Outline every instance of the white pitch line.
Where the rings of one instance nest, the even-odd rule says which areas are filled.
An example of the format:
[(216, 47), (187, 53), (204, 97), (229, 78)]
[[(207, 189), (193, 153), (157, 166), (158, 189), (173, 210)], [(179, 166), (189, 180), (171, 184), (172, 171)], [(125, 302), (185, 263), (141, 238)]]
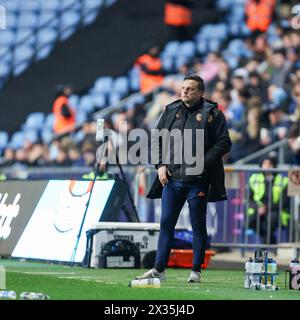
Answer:
[(77, 273), (74, 272), (68, 272), (70, 273), (64, 272), (33, 272), (29, 271), (13, 270), (6, 270), (9, 272), (21, 273), (25, 274), (40, 275), (62, 275), (66, 274), (73, 275)]

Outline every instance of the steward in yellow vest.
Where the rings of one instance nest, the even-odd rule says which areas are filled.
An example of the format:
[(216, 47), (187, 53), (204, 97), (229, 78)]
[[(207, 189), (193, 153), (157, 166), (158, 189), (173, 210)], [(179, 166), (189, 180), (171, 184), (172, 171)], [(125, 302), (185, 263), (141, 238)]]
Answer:
[[(274, 233), (279, 226), (279, 214), (281, 221), (281, 227), (288, 227), (290, 215), (290, 199), (287, 195), (288, 177), (278, 173), (261, 172), (259, 173), (253, 173), (249, 179), (250, 199), (247, 213), (249, 216), (249, 228), (256, 230), (257, 228), (257, 214), (259, 217), (259, 235), (263, 238), (264, 243), (268, 243), (268, 239), (272, 243), (276, 243), (276, 239)], [(262, 163), (262, 169), (274, 168), (276, 167), (276, 163), (274, 159), (269, 157), (264, 159)], [(270, 220), (270, 240), (268, 237), (268, 220)], [(268, 214), (269, 210), (271, 215), (270, 219), (268, 219)], [(269, 208), (269, 203), (270, 205), (270, 211)]]

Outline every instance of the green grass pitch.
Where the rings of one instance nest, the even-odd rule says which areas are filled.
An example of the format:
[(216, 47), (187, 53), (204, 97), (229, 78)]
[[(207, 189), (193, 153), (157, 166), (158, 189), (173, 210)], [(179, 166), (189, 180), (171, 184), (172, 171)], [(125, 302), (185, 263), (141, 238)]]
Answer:
[(140, 269), (88, 269), (77, 266), (73, 267), (55, 264), (47, 263), (2, 259), (0, 265), (4, 265), (6, 272), (6, 290), (15, 290), (19, 298), (21, 291), (26, 291), (41, 292), (49, 295), (51, 300), (259, 300), (263, 299), (270, 300), (300, 300), (300, 291), (289, 290), (285, 288), (285, 275), (283, 270), (279, 272), (277, 283), (280, 288), (278, 291), (256, 291), (243, 288), (244, 275), (244, 271), (230, 270), (215, 270), (211, 269), (203, 270), (201, 283), (187, 283), (187, 278), (189, 274), (190, 270), (186, 269), (167, 269), (167, 281), (161, 283), (161, 288), (134, 288), (128, 287), (129, 282), (137, 275), (141, 274), (146, 270)]

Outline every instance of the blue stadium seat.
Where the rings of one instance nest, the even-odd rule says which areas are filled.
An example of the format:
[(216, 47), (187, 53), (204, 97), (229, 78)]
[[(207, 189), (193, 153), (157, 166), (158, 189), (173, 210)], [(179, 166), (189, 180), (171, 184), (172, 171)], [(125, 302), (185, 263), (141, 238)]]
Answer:
[(91, 112), (94, 108), (93, 101), (92, 97), (89, 95), (85, 95), (81, 97), (79, 104), (79, 111)]
[(15, 41), (17, 44), (28, 45), (33, 46), (35, 43), (35, 35), (32, 31), (31, 29), (25, 28), (19, 28), (17, 32), (16, 31), (16, 36)]
[(42, 129), (44, 123), (45, 117), (44, 113), (40, 112), (33, 112), (27, 116), (23, 129), (31, 129), (38, 130)]
[(121, 77), (117, 77), (114, 81), (112, 89), (115, 92), (117, 92), (124, 95), (127, 95), (129, 91), (129, 87), (128, 78), (125, 76), (119, 76)]
[(18, 149), (22, 147), (25, 140), (25, 135), (23, 131), (19, 131), (14, 133), (13, 134), (10, 141), (8, 145), (8, 147), (15, 149)]
[(36, 143), (38, 140), (38, 135), (37, 131), (36, 131), (32, 129), (28, 129), (24, 131), (24, 141), (27, 141), (32, 143)]
[(54, 28), (58, 28), (58, 26), (59, 22), (56, 14), (55, 11), (44, 11), (40, 13), (40, 15), (38, 19), (38, 23), (37, 27), (40, 28), (44, 26), (45, 27), (50, 28), (48, 27)]
[(2, 148), (2, 150), (6, 148), (8, 144), (9, 137), (8, 133), (4, 131), (0, 131), (0, 151)]
[(83, 0), (83, 8), (86, 10), (94, 10), (99, 8), (103, 5), (105, 1), (103, 0)]
[(5, 78), (9, 75), (10, 71), (10, 68), (8, 64), (2, 61), (2, 63), (0, 60), (0, 78)]
[(203, 41), (198, 41), (197, 44), (197, 51), (201, 54), (199, 55), (203, 55), (207, 53), (208, 52), (208, 48), (207, 41), (205, 40), (201, 40)]
[(22, 10), (28, 11), (35, 12), (39, 11), (40, 7), (42, 1), (34, 0), (27, 0), (25, 1), (21, 1), (19, 4), (19, 8)]
[(20, 75), (21, 73), (27, 69), (30, 63), (30, 61), (28, 60), (25, 61), (21, 63), (17, 63), (19, 64), (14, 65), (13, 70), (13, 75), (16, 76)]
[(15, 40), (15, 35), (14, 31), (7, 29), (3, 30), (1, 30), (0, 35), (0, 48), (3, 45), (9, 45), (9, 46), (13, 45), (13, 44)]
[(221, 41), (220, 40), (216, 38), (213, 38), (208, 41), (208, 50), (212, 52), (218, 52), (220, 48), (221, 44)]
[(121, 99), (121, 94), (120, 94), (116, 92), (111, 92), (111, 94), (109, 96), (109, 106), (112, 106), (118, 103)]
[(178, 51), (180, 46), (180, 42), (178, 41), (171, 41), (166, 44), (164, 49), (162, 53), (162, 57), (166, 57), (166, 56), (170, 57), (174, 57), (177, 56)]
[(81, 9), (81, 1), (75, 0), (61, 0), (60, 5), (60, 10), (63, 11), (69, 10), (78, 11)]
[(175, 61), (175, 70), (179, 71), (180, 67), (185, 64), (188, 63), (189, 59), (188, 57), (183, 56), (179, 56)]
[(1, 45), (0, 48), (0, 59), (3, 63), (4, 62), (10, 63), (12, 59), (12, 51), (9, 46), (3, 45)]
[(83, 23), (84, 25), (88, 25), (94, 22), (96, 19), (99, 13), (99, 10), (98, 12), (96, 11), (91, 11), (89, 12), (83, 12)]
[(60, 22), (61, 30), (63, 30), (66, 28), (71, 27), (77, 25), (80, 21), (80, 14), (74, 11), (68, 11), (64, 13), (63, 13), (61, 17)]
[(49, 113), (45, 118), (44, 127), (44, 129), (52, 130), (54, 123), (54, 115), (53, 113)]
[(94, 91), (98, 92), (109, 93), (111, 90), (113, 83), (113, 78), (108, 76), (104, 77), (101, 77), (96, 80), (94, 86)]
[(7, 30), (12, 30), (16, 29), (17, 25), (17, 15), (13, 12), (7, 12), (6, 15), (6, 24)]
[(170, 57), (163, 57), (162, 59), (162, 63), (164, 70), (166, 70), (168, 72), (172, 72), (173, 68), (173, 59)]
[(79, 96), (74, 94), (73, 93), (70, 97), (69, 95), (69, 103), (72, 108), (76, 110), (78, 109), (79, 105)]
[(53, 130), (49, 129), (46, 128), (41, 131), (41, 136), (42, 140), (45, 144), (49, 144), (51, 141), (51, 140), (54, 136)]
[(60, 0), (53, 0), (49, 1), (42, 1), (41, 4), (41, 10), (56, 11), (58, 11), (60, 8)]
[(182, 42), (179, 48), (178, 52), (178, 56), (189, 57), (193, 57), (195, 54), (196, 49), (195, 46), (195, 42), (193, 41), (186, 41)]
[(17, 47), (16, 48), (14, 51), (14, 62), (16, 63), (24, 61), (29, 60), (33, 57), (34, 51), (32, 47), (23, 45), (21, 45)]
[(82, 111), (78, 112), (76, 114), (76, 122), (78, 123), (82, 123), (86, 121), (87, 117), (87, 116), (86, 112)]
[(76, 27), (80, 22), (80, 14), (74, 11), (68, 11), (64, 13), (63, 14), (60, 19), (60, 31), (61, 33), (60, 38), (61, 40), (65, 40), (69, 37), (76, 31)]
[(106, 107), (106, 99), (105, 95), (100, 93), (101, 94), (94, 94), (92, 95), (92, 99), (93, 105), (97, 108), (102, 108)]
[(12, 0), (8, 1), (6, 0), (4, 4), (4, 1), (1, 1), (1, 4), (4, 5), (7, 12), (17, 12), (19, 9), (19, 2), (16, 0)]
[(18, 20), (18, 24), (19, 28), (30, 28), (34, 29), (37, 25), (38, 21), (38, 15), (33, 13), (27, 12), (22, 12), (19, 17)]
[(36, 59), (39, 61), (46, 58), (47, 57), (48, 57), (53, 48), (54, 45), (52, 44), (45, 44), (41, 46), (36, 52)]
[(109, 7), (110, 6), (114, 4), (117, 0), (105, 0), (105, 6)]
[(39, 46), (48, 43), (54, 43), (57, 38), (57, 30), (53, 28), (44, 28), (40, 30), (39, 30), (37, 34), (37, 45)]

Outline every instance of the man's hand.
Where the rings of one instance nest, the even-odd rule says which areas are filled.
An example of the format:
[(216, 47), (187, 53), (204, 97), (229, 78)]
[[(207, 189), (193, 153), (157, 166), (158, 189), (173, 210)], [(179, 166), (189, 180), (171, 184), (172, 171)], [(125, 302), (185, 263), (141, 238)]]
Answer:
[(168, 170), (166, 166), (161, 166), (158, 170), (158, 176), (160, 181), (163, 186), (164, 186), (168, 183), (168, 179), (167, 175), (169, 174), (171, 177), (171, 174), (169, 170)]

